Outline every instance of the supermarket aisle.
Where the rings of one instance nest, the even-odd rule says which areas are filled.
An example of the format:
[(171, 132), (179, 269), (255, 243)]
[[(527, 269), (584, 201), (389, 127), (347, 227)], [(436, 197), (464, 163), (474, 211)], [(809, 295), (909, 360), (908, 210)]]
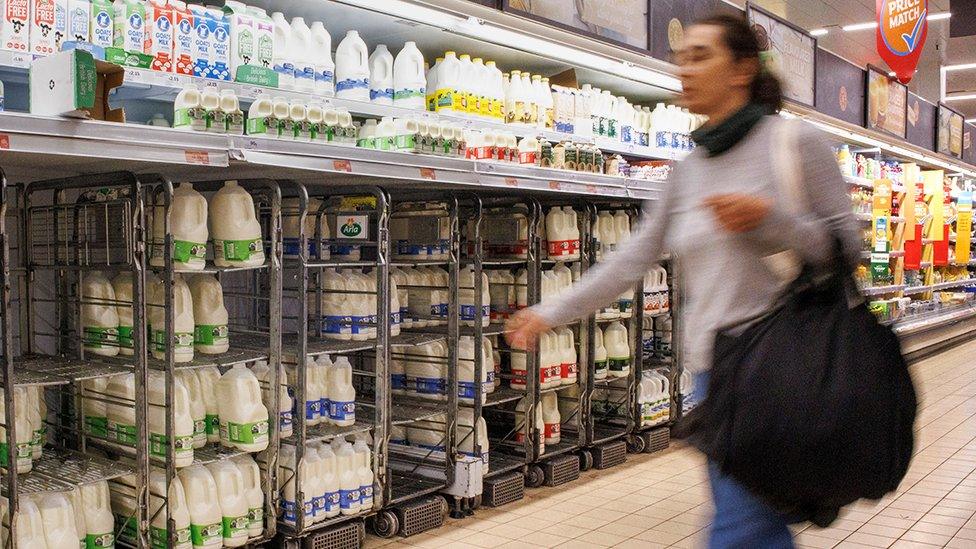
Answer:
[[(368, 537), (367, 547), (493, 548), (574, 547), (611, 547), (642, 548), (703, 546), (711, 512), (704, 463), (696, 453), (686, 448), (674, 448), (656, 455), (629, 456), (626, 466), (583, 473), (579, 481), (561, 487), (527, 490), (526, 500), (497, 509), (481, 509), (476, 516), (449, 524), (439, 530), (403, 540), (391, 541)], [(970, 358), (976, 350), (976, 341), (921, 362), (913, 368), (919, 387), (921, 403), (915, 461), (899, 493), (877, 502), (854, 505), (829, 529), (798, 526), (798, 546), (809, 548), (895, 547), (899, 548), (976, 547), (976, 371)]]

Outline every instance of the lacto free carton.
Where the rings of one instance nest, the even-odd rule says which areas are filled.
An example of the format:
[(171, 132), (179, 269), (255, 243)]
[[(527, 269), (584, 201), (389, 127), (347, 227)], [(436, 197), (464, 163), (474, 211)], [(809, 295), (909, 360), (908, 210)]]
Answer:
[(68, 5), (68, 40), (83, 42), (91, 42), (91, 2), (87, 0), (69, 0)]
[(229, 22), (230, 38), (230, 69), (232, 75), (237, 75), (238, 68), (252, 63), (256, 56), (256, 22), (243, 3), (232, 0), (227, 0), (224, 7)]
[(62, 43), (66, 40), (67, 30), (67, 0), (31, 0), (31, 9), (30, 52), (35, 55), (50, 55), (59, 51)]
[(91, 4), (91, 25), (90, 23), (91, 42), (95, 45), (103, 48), (107, 48), (113, 46), (114, 36), (114, 9), (112, 3), (108, 0), (93, 0)]
[(30, 17), (30, 0), (0, 0), (3, 18), (0, 24), (0, 47), (5, 50), (27, 53), (30, 47), (29, 36), (31, 26)]
[(209, 16), (207, 23), (210, 29), (210, 78), (221, 80), (231, 80), (230, 24), (223, 11), (218, 8), (212, 8), (207, 10)]
[(173, 72), (174, 33), (173, 12), (165, 0), (150, 0), (148, 5), (146, 18), (147, 24), (147, 35), (148, 39), (146, 53), (153, 57), (151, 69), (166, 72)]
[(190, 12), (185, 2), (170, 0), (168, 4), (172, 10), (174, 26), (173, 59), (174, 71), (179, 74), (194, 75), (194, 63), (193, 59), (195, 31), (193, 21), (193, 16)]

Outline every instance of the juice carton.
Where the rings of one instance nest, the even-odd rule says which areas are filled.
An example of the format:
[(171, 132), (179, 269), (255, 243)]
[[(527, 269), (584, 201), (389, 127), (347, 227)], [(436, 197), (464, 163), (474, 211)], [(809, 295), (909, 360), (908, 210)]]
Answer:
[(67, 33), (67, 0), (31, 0), (31, 11), (30, 52), (35, 55), (50, 55), (60, 51), (61, 43), (65, 40)]
[(136, 0), (127, 0), (123, 3), (117, 4), (114, 15), (114, 37), (113, 46), (128, 52), (146, 53), (147, 43), (146, 20), (146, 8), (145, 4)]
[(112, 3), (108, 0), (93, 0), (91, 4), (90, 15), (90, 41), (95, 45), (103, 48), (112, 47), (114, 39), (114, 9)]
[(73, 41), (84, 42), (91, 42), (91, 11), (92, 5), (90, 1), (84, 0), (69, 0), (68, 7), (68, 39)]
[(173, 60), (174, 72), (179, 74), (194, 75), (194, 31), (193, 16), (188, 9), (185, 2), (169, 0), (168, 4), (172, 10), (174, 31), (173, 54)]
[(27, 53), (30, 47), (29, 41), (30, 25), (30, 0), (3, 0), (0, 4), (3, 8), (2, 19), (0, 23), (0, 49)]
[(231, 80), (230, 67), (231, 63), (230, 52), (230, 25), (228, 19), (220, 9), (209, 9), (208, 13), (210, 16), (207, 21), (211, 37), (209, 45), (210, 49), (210, 58), (209, 62), (210, 78), (221, 80)]
[(151, 69), (166, 72), (173, 72), (174, 33), (173, 12), (165, 0), (150, 0), (147, 7), (146, 19), (148, 40), (146, 53), (153, 57)]
[(192, 56), (194, 63), (194, 75), (200, 77), (210, 77), (211, 51), (211, 32), (208, 23), (210, 16), (205, 7), (197, 5), (189, 5), (188, 7), (192, 17), (192, 22), (194, 31)]

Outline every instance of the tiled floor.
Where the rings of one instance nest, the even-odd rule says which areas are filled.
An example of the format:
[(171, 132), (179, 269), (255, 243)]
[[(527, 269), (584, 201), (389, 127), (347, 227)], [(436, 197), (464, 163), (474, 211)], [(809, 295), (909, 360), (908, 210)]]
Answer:
[[(441, 529), (409, 538), (390, 540), (368, 537), (366, 547), (424, 547), (444, 549), (459, 548), (615, 547), (651, 549), (659, 547), (703, 548), (712, 512), (703, 460), (689, 448), (674, 448), (655, 455), (629, 455), (627, 464), (604, 471), (585, 471), (579, 481), (558, 487), (527, 490), (525, 500), (495, 509), (483, 509), (465, 520), (451, 520)], [(920, 395), (916, 457), (899, 491), (878, 502), (864, 502), (850, 507), (829, 529), (801, 526), (796, 528), (798, 546), (806, 548), (934, 548), (939, 547), (976, 548), (976, 363), (976, 341), (936, 356), (913, 367)]]

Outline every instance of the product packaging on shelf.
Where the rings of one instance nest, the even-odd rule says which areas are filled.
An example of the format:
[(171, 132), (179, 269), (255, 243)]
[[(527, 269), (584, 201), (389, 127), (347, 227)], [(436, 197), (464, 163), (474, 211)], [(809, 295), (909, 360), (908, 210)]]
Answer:
[(147, 39), (146, 26), (146, 4), (137, 0), (125, 0), (114, 4), (114, 33), (113, 46), (129, 53), (137, 52), (143, 54), (146, 50)]
[(152, 56), (151, 68), (156, 71), (167, 72), (173, 72), (174, 31), (173, 18), (173, 11), (167, 4), (166, 0), (150, 0), (146, 7), (147, 42), (146, 53)]
[(207, 10), (209, 16), (207, 22), (210, 38), (207, 45), (210, 49), (209, 70), (209, 78), (228, 81), (231, 79), (230, 62), (230, 34), (229, 23), (222, 10), (215, 8)]
[(61, 45), (65, 40), (67, 35), (68, 12), (68, 0), (30, 0), (30, 51), (34, 56), (50, 55), (60, 51)]
[(90, 15), (90, 40), (93, 45), (103, 48), (112, 47), (114, 42), (114, 8), (112, 4), (109, 0), (94, 0), (91, 2)]
[(205, 7), (196, 5), (187, 5), (192, 18), (193, 34), (192, 58), (194, 65), (193, 76), (211, 78), (211, 62), (212, 48), (211, 43), (212, 39), (208, 22), (210, 15)]
[(6, 0), (0, 4), (4, 7), (0, 24), (0, 47), (5, 50), (27, 53), (31, 47), (29, 38), (31, 29), (30, 12), (31, 0)]
[(124, 69), (117, 65), (96, 60), (91, 53), (83, 50), (72, 50), (34, 60), (29, 76), (30, 110), (32, 114), (86, 118), (116, 122), (125, 122), (124, 109), (110, 109), (108, 102), (109, 92), (123, 83)]
[(90, 0), (69, 0), (68, 5), (67, 39), (71, 41), (84, 42), (91, 42), (91, 12), (92, 4)]
[(173, 69), (177, 74), (194, 75), (195, 28), (192, 15), (185, 2), (172, 0), (168, 3), (172, 10), (172, 18), (174, 30), (173, 51)]

